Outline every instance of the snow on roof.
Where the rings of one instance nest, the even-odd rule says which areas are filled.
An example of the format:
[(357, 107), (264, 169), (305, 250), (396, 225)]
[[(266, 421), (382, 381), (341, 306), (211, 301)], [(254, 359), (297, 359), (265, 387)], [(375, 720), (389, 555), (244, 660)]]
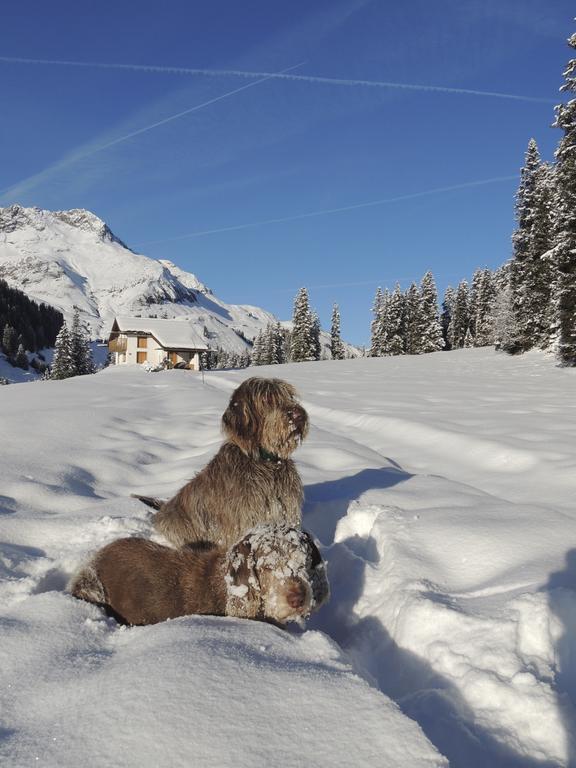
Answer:
[(122, 316), (116, 316), (115, 322), (120, 332), (139, 332), (152, 334), (165, 349), (184, 349), (207, 350), (208, 348), (203, 336), (191, 322), (183, 320), (169, 320), (153, 318)]

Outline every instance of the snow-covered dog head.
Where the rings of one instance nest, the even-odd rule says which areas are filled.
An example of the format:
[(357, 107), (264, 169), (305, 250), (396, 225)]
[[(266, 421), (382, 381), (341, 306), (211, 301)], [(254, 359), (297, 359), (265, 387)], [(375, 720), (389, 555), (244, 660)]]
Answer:
[(228, 406), (222, 418), (222, 427), (228, 439), (240, 447), (243, 452), (255, 459), (259, 457), (261, 451), (282, 459), (288, 459), (308, 433), (308, 417), (304, 408), (298, 403), (296, 391), (292, 385), (282, 379), (253, 377), (246, 380), (233, 392)]
[(329, 598), (329, 587), (326, 574), (326, 566), (310, 534), (292, 526), (282, 525), (260, 525), (252, 529), (236, 544), (231, 547), (226, 556), (225, 577), (227, 589), (227, 615), (240, 617), (269, 619), (281, 624), (291, 621), (301, 621), (322, 605)]

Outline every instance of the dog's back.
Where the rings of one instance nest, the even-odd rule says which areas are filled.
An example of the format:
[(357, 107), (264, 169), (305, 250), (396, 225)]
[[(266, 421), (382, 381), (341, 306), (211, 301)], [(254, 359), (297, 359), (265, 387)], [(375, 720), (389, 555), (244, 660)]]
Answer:
[(125, 537), (106, 546), (98, 552), (90, 563), (81, 570), (71, 583), (69, 589), (74, 596), (102, 606), (123, 623), (134, 625), (151, 624), (184, 615), (195, 613), (223, 615), (225, 608), (225, 596), (218, 586), (221, 580), (214, 578), (213, 571), (221, 554), (218, 549), (205, 547), (184, 549), (177, 551), (143, 539)]
[[(295, 389), (286, 381), (253, 377), (245, 381), (233, 392), (222, 418), (222, 428), (227, 439), (206, 467), (172, 498), (162, 504), (153, 521), (155, 528), (177, 547), (193, 541), (208, 540), (229, 547), (249, 529), (258, 524), (300, 524), (303, 486), (291, 456), (308, 432), (308, 415), (298, 401)], [(142, 498), (148, 505), (158, 509), (158, 499)]]

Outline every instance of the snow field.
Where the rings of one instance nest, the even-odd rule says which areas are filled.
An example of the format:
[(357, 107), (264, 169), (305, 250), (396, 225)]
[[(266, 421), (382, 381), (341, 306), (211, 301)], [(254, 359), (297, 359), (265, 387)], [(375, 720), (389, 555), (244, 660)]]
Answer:
[[(127, 765), (158, 765), (168, 753), (172, 765), (188, 765), (194, 755), (202, 765), (278, 764), (321, 765), (444, 765), (442, 755), (461, 768), (568, 766), (576, 763), (574, 701), (576, 694), (576, 523), (573, 503), (576, 480), (576, 412), (573, 402), (574, 372), (556, 368), (553, 360), (537, 353), (512, 359), (484, 349), (416, 357), (325, 362), (206, 374), (205, 379), (180, 371), (147, 374), (139, 369), (109, 369), (93, 377), (0, 389), (3, 431), (0, 497), (0, 676), (0, 754), (9, 766), (20, 766), (46, 755), (45, 765), (76, 765), (89, 748), (96, 765), (115, 765), (113, 753), (123, 754)], [(220, 444), (219, 419), (231, 390), (248, 375), (280, 376), (296, 384), (311, 415), (312, 431), (295, 456), (306, 487), (304, 525), (322, 540), (333, 596), (300, 634), (255, 623), (193, 616), (153, 627), (122, 629), (90, 607), (61, 593), (66, 580), (91, 550), (121, 535), (151, 535), (147, 508), (128, 497), (131, 492), (168, 496), (204, 465)]]

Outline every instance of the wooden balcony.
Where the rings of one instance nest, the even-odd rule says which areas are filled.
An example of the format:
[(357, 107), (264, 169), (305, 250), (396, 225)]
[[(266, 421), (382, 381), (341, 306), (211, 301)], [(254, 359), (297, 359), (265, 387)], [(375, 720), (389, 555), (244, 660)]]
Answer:
[(109, 340), (108, 345), (108, 350), (113, 353), (125, 353), (127, 349), (127, 338), (114, 338)]

